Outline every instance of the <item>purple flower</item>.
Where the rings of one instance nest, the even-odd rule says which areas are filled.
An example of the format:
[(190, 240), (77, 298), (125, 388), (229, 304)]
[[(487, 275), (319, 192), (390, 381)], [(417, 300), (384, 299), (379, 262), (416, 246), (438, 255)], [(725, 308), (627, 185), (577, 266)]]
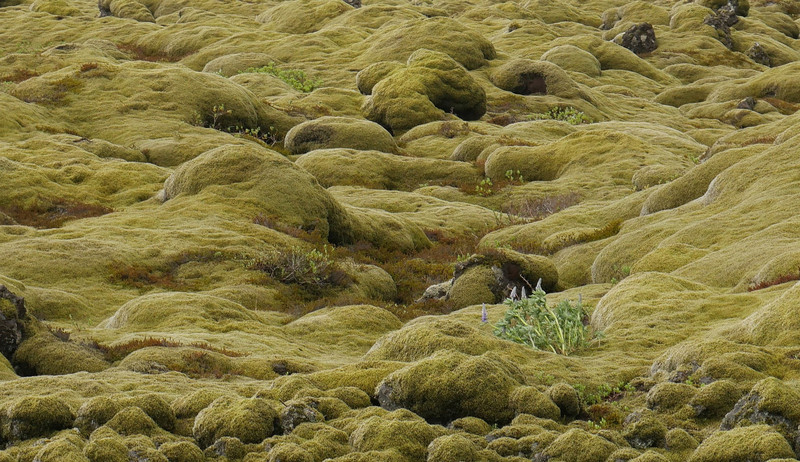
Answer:
[(487, 323), (488, 321), (488, 314), (485, 303), (483, 303), (482, 310), (481, 319), (482, 323)]

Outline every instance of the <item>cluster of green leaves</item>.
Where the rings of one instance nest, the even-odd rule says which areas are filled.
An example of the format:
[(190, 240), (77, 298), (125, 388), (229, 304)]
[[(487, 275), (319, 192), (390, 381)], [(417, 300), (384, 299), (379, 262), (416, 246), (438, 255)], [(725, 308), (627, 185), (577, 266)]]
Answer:
[(587, 406), (589, 406), (603, 402), (613, 398), (617, 399), (624, 395), (636, 392), (636, 389), (629, 382), (620, 382), (615, 386), (605, 383), (598, 386), (593, 392), (589, 392), (584, 384), (574, 384), (573, 386), (577, 392), (582, 402)]
[(299, 91), (307, 93), (314, 90), (322, 85), (322, 81), (308, 77), (303, 70), (295, 69), (281, 69), (273, 62), (264, 66), (256, 68), (249, 68), (239, 73), (263, 73), (272, 75), (280, 79)]
[(533, 116), (533, 119), (539, 120), (543, 120), (547, 119), (563, 121), (573, 125), (588, 124), (594, 122), (586, 114), (572, 107), (553, 107), (545, 113)]
[(281, 250), (259, 256), (251, 261), (250, 268), (262, 271), (272, 278), (286, 284), (296, 284), (308, 289), (321, 289), (329, 286), (346, 284), (347, 275), (339, 269), (332, 256), (330, 247), (326, 245), (321, 248), (306, 249), (299, 247), (293, 247), (287, 250)]
[(493, 189), (492, 189), (494, 185), (491, 179), (487, 177), (481, 180), (475, 187), (475, 192), (477, 195), (485, 197), (490, 195), (493, 193)]
[(530, 296), (517, 299), (506, 299), (504, 303), (509, 307), (504, 316), (495, 326), (494, 332), (496, 336), (538, 349), (564, 355), (568, 355), (573, 352), (589, 345), (591, 335), (588, 328), (583, 322), (586, 314), (580, 302), (574, 303), (564, 300), (554, 307), (549, 307), (546, 301), (545, 292), (537, 287)]

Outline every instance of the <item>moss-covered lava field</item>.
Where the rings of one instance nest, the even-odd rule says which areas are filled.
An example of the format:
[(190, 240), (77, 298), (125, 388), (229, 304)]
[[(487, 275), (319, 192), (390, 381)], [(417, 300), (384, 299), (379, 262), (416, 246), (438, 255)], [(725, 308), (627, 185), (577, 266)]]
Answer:
[[(458, 462), (787, 461), (800, 457), (800, 109), (800, 3), (794, 0), (52, 0), (0, 0), (0, 462), (236, 462)], [(582, 306), (585, 335), (574, 350), (537, 348), (503, 338), (504, 301), (513, 293), (530, 295), (539, 282), (551, 306)]]

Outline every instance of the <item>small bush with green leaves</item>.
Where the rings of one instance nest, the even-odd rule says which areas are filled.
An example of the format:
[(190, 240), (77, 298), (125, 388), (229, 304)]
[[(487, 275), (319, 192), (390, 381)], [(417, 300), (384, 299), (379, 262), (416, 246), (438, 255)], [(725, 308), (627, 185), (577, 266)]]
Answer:
[(577, 350), (588, 346), (591, 336), (588, 328), (583, 322), (586, 314), (580, 302), (574, 303), (564, 300), (554, 307), (549, 307), (546, 302), (545, 293), (538, 285), (530, 296), (517, 299), (509, 298), (503, 303), (509, 306), (504, 316), (495, 326), (494, 332), (496, 336), (542, 350), (564, 355), (568, 355)]
[(308, 289), (321, 289), (329, 286), (340, 285), (346, 285), (347, 279), (346, 273), (340, 270), (331, 255), (331, 251), (327, 245), (321, 249), (307, 249), (296, 247), (287, 250), (277, 251), (257, 257), (251, 263), (251, 268), (262, 271), (274, 279), (286, 284), (296, 284)]
[(573, 125), (587, 124), (592, 123), (592, 120), (582, 112), (572, 107), (553, 107), (545, 113), (535, 115), (532, 119), (541, 120), (549, 119), (563, 121)]
[(272, 75), (282, 80), (297, 90), (306, 93), (311, 92), (322, 85), (322, 80), (312, 79), (306, 75), (304, 71), (297, 69), (280, 69), (273, 61), (265, 66), (254, 68), (249, 68), (239, 73), (263, 73)]

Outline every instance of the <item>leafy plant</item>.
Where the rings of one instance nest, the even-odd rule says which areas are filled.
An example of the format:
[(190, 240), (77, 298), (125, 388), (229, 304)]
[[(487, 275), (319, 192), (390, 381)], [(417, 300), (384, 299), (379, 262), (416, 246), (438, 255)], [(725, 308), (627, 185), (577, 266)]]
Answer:
[(505, 176), (506, 180), (512, 183), (517, 182), (521, 183), (520, 184), (524, 183), (524, 179), (523, 176), (519, 170), (514, 171), (510, 169), (505, 172)]
[(545, 113), (535, 115), (530, 118), (533, 120), (557, 120), (566, 122), (573, 125), (588, 124), (594, 122), (582, 112), (572, 107), (553, 107)]
[(260, 73), (272, 75), (280, 79), (295, 89), (305, 93), (311, 92), (322, 85), (322, 81), (308, 77), (303, 70), (295, 69), (280, 69), (273, 61), (265, 66), (249, 68), (239, 73)]
[(564, 300), (554, 307), (549, 307), (546, 302), (545, 293), (538, 284), (536, 288), (529, 296), (518, 299), (507, 298), (504, 303), (509, 306), (503, 318), (495, 326), (495, 336), (526, 345), (539, 350), (551, 351), (558, 354), (567, 355), (579, 349), (587, 347), (591, 338), (589, 330), (584, 323), (586, 314), (580, 302), (574, 303)]
[(278, 251), (255, 258), (250, 265), (253, 269), (262, 271), (274, 279), (287, 284), (296, 284), (309, 289), (320, 289), (334, 285), (342, 285), (346, 283), (347, 275), (339, 269), (332, 257), (330, 248), (326, 244), (321, 250), (316, 248), (308, 250), (299, 247)]
[(475, 187), (475, 193), (481, 196), (485, 197), (491, 195), (493, 192), (492, 187), (494, 186), (492, 180), (489, 178), (483, 178)]

